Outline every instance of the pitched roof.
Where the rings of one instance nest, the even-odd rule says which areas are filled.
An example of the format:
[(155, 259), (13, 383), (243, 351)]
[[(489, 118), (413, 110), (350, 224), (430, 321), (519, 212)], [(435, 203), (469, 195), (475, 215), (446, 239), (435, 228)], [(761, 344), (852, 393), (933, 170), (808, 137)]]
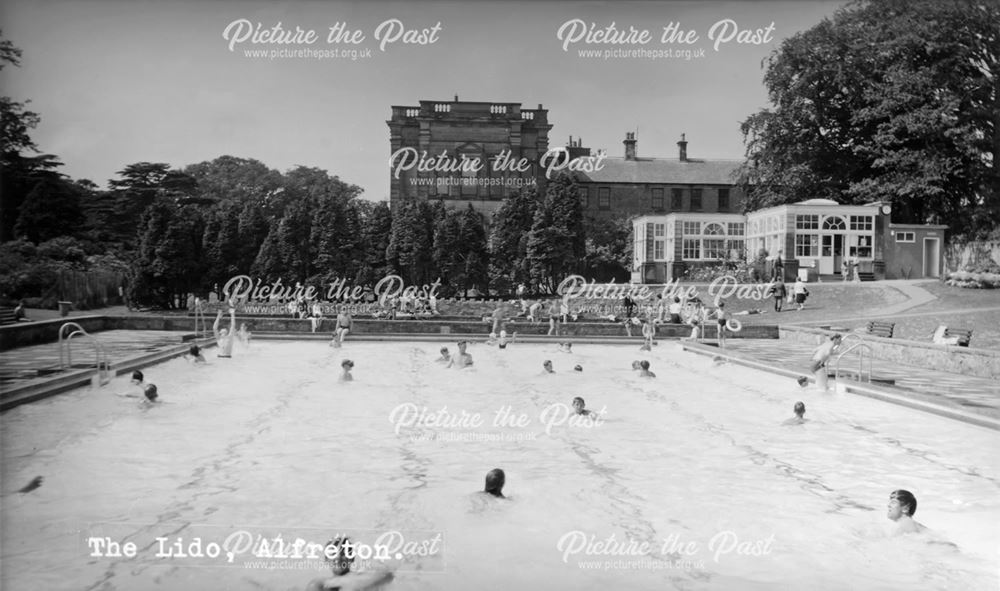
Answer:
[(733, 185), (735, 172), (743, 162), (738, 160), (690, 160), (641, 158), (633, 160), (627, 160), (623, 158), (606, 158), (600, 171), (577, 173), (580, 180), (596, 183), (671, 184), (700, 184)]

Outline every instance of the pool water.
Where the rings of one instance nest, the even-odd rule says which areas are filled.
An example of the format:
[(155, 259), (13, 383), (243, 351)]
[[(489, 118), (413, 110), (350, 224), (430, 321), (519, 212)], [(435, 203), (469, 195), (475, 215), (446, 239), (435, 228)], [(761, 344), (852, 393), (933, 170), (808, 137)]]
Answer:
[[(369, 545), (388, 531), (415, 543), (384, 564), (397, 573), (388, 589), (846, 589), (997, 589), (1000, 533), (1000, 466), (997, 432), (865, 398), (800, 390), (793, 380), (700, 357), (666, 343), (643, 355), (635, 347), (577, 345), (572, 353), (559, 353), (554, 345), (469, 346), (476, 366), (460, 371), (434, 363), (440, 344), (349, 342), (339, 351), (317, 342), (254, 342), (249, 349), (199, 367), (178, 359), (144, 370), (147, 381), (157, 384), (163, 403), (150, 407), (113, 394), (129, 388), (124, 376), (98, 390), (84, 389), (7, 411), (3, 416), (2, 587), (13, 589), (300, 589), (322, 573), (320, 561), (248, 562), (246, 552), (233, 561), (156, 556), (156, 537), (219, 543), (236, 530), (322, 543), (338, 532)], [(917, 520), (932, 530), (930, 534), (889, 537), (888, 494), (899, 487), (912, 491), (918, 500)], [(136, 557), (93, 556), (87, 540), (104, 536), (138, 545)], [(476, 494), (488, 469), (505, 469), (507, 501)], [(600, 421), (565, 421), (565, 410), (576, 395), (602, 414)], [(806, 402), (808, 423), (784, 427), (796, 399)], [(648, 358), (658, 378), (640, 379), (629, 364)], [(340, 362), (349, 356), (355, 363), (353, 383), (339, 383)], [(43, 486), (24, 495), (16, 491), (40, 474)], [(542, 360), (552, 359), (557, 374), (541, 375)]]

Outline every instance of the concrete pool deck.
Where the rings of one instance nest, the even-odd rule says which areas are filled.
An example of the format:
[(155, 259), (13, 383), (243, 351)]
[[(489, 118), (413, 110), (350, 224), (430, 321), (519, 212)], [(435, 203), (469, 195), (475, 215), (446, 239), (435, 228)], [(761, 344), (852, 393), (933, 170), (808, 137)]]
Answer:
[[(900, 403), (912, 401), (918, 403), (905, 405), (926, 410), (938, 407), (941, 415), (1000, 430), (1000, 386), (993, 380), (875, 360), (872, 364), (872, 375), (876, 380), (893, 381), (892, 385), (878, 385), (876, 390), (890, 394), (883, 400)], [(84, 340), (75, 340), (73, 346), (73, 367), (60, 372), (59, 343), (50, 343), (21, 347), (4, 351), (0, 357), (0, 411), (88, 384), (95, 374), (93, 349)], [(183, 355), (193, 341), (207, 347), (215, 344), (213, 339), (195, 339), (196, 335), (191, 331), (110, 330), (96, 333), (107, 353), (113, 376)], [(795, 342), (771, 339), (730, 339), (724, 352), (715, 348), (711, 340), (684, 346), (702, 353), (722, 354), (763, 370), (788, 376), (808, 374), (811, 351)], [(481, 343), (485, 340), (483, 334), (360, 334), (352, 334), (349, 340), (365, 341), (452, 343), (462, 339)], [(641, 338), (603, 337), (518, 336), (521, 343), (553, 343), (570, 338), (578, 346), (595, 344), (639, 347)], [(266, 340), (316, 340), (317, 346), (330, 340), (327, 334), (279, 334), (256, 333), (255, 338)], [(675, 341), (658, 340), (662, 347)], [(850, 385), (867, 386), (854, 381), (847, 381)], [(844, 368), (849, 370), (852, 363), (845, 362)]]

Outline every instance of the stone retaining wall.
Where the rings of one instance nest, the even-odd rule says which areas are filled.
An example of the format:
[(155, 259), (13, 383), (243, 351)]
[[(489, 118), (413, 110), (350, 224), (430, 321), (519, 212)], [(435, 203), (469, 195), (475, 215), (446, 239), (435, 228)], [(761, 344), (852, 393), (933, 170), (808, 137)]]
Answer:
[[(872, 349), (872, 354), (876, 359), (898, 363), (904, 365), (979, 377), (991, 378), (1000, 380), (1000, 352), (987, 350), (935, 344), (926, 342), (862, 335), (865, 341)], [(802, 343), (807, 346), (814, 347), (835, 332), (816, 328), (793, 326), (779, 326), (779, 339)]]

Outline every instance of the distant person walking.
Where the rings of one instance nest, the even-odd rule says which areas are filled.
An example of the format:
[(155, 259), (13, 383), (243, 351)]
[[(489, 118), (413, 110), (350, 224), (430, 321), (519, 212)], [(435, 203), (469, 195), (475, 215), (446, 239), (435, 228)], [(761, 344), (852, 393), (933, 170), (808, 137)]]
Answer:
[(781, 312), (785, 298), (787, 297), (787, 290), (785, 284), (779, 276), (772, 284), (769, 290), (774, 299), (774, 308), (775, 312)]
[(795, 302), (798, 306), (798, 310), (800, 311), (804, 308), (804, 304), (809, 294), (809, 293), (803, 281), (800, 276), (796, 281), (793, 287), (793, 293)]

